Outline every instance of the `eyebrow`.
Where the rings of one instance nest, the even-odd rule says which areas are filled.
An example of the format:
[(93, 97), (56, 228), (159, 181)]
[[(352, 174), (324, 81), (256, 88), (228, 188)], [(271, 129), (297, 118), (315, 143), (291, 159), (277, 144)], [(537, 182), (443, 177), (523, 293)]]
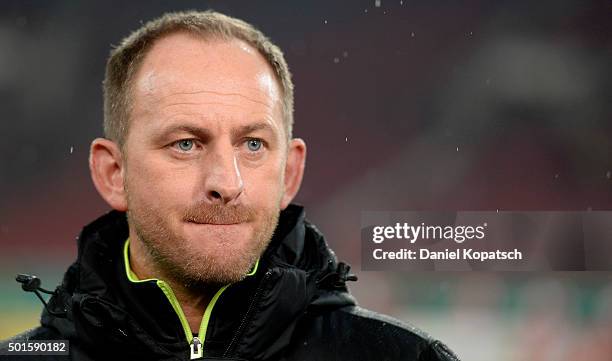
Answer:
[[(213, 136), (212, 132), (205, 128), (187, 124), (180, 124), (178, 125), (172, 125), (164, 128), (157, 133), (154, 138), (158, 140), (162, 140), (172, 134), (178, 132), (183, 132), (192, 134), (204, 141), (210, 140)], [(245, 125), (239, 127), (231, 130), (231, 134), (232, 138), (240, 138), (257, 131), (264, 131), (270, 134), (274, 139), (278, 138), (272, 126), (266, 122), (257, 122), (257, 123)]]
[(233, 138), (239, 138), (251, 133), (258, 131), (265, 131), (275, 138), (276, 138), (276, 134), (273, 129), (273, 128), (269, 123), (265, 122), (258, 122), (258, 123), (241, 126), (236, 129), (232, 130), (231, 134)]
[(212, 133), (208, 129), (196, 126), (184, 124), (178, 125), (172, 125), (164, 128), (157, 133), (154, 137), (157, 140), (162, 140), (167, 137), (174, 133), (181, 132), (189, 133), (194, 135), (203, 140), (208, 140), (212, 137)]

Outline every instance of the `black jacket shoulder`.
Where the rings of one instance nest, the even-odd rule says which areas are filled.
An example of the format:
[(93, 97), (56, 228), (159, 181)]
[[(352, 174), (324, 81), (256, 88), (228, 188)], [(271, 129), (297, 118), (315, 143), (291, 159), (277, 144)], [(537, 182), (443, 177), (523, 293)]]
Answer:
[(309, 360), (314, 353), (323, 360), (378, 360), (435, 361), (459, 361), (452, 351), (444, 344), (417, 328), (393, 318), (356, 306), (347, 306), (331, 312), (312, 313), (304, 318), (298, 327), (299, 331), (294, 338), (300, 342), (291, 343), (297, 346), (287, 355), (287, 360)]

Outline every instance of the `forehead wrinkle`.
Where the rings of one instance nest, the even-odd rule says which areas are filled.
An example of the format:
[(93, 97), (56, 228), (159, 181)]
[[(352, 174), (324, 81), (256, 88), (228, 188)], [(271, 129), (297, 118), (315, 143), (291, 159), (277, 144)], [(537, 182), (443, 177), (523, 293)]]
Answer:
[[(192, 95), (202, 93), (208, 93), (233, 96), (239, 96), (261, 105), (265, 106), (267, 110), (273, 110), (274, 105), (267, 104), (265, 102), (252, 99), (242, 94), (236, 93), (226, 93), (207, 90), (203, 90), (201, 91), (193, 91), (175, 92), (158, 97), (151, 93), (145, 95), (149, 98), (149, 102), (154, 102), (154, 104), (160, 104), (159, 110), (164, 110), (172, 106), (189, 105), (219, 105), (237, 108), (243, 108), (245, 107), (238, 104), (234, 104), (222, 102), (217, 102), (213, 101), (209, 102), (200, 102), (202, 101), (195, 102), (185, 101), (183, 102), (179, 101), (166, 104), (161, 104), (163, 100), (173, 96), (188, 95)], [(141, 113), (150, 113), (154, 108), (142, 105), (140, 110), (135, 113), (135, 115)]]
[(250, 97), (243, 94), (237, 93), (228, 93), (209, 90), (200, 90), (198, 91), (194, 91), (188, 92), (190, 91), (180, 92), (174, 92), (170, 94), (167, 94), (158, 98), (158, 101), (162, 101), (167, 98), (172, 96), (181, 95), (194, 95), (199, 94), (206, 93), (223, 96), (237, 96), (259, 104), (263, 105), (267, 107), (272, 107), (264, 101), (258, 100)]
[[(169, 117), (168, 120), (176, 121), (180, 122), (188, 120), (186, 124), (192, 124), (191, 126), (196, 127), (203, 126), (198, 122), (202, 121), (209, 126), (214, 125), (218, 120), (221, 123), (232, 123), (239, 118), (248, 119), (252, 122), (259, 123), (260, 125), (267, 124), (268, 129), (279, 130), (278, 124), (274, 120), (272, 116), (266, 114), (262, 115), (263, 114), (255, 115), (259, 112), (248, 115), (238, 117), (222, 113), (224, 112), (215, 111), (209, 114), (203, 114), (199, 112), (186, 111), (182, 111)], [(236, 126), (240, 127), (248, 127), (253, 125), (251, 124), (245, 124)], [(164, 128), (173, 125), (163, 125), (162, 128)]]
[(243, 108), (243, 106), (235, 104), (226, 103), (218, 102), (177, 102), (175, 103), (171, 103), (163, 105), (160, 109), (162, 110), (168, 108), (168, 107), (184, 105), (205, 105), (203, 104), (210, 105), (219, 105), (233, 107), (239, 108)]

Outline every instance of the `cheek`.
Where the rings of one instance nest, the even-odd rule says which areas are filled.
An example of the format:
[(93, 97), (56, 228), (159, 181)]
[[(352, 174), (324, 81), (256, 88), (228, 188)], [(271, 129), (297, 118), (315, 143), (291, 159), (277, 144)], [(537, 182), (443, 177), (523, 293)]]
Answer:
[(256, 169), (244, 169), (242, 172), (246, 196), (247, 195), (251, 202), (263, 207), (268, 208), (277, 206), (281, 195), (284, 189), (283, 177), (285, 172), (280, 161), (276, 164), (270, 164), (269, 166)]
[(169, 210), (181, 204), (188, 204), (190, 200), (190, 182), (194, 177), (188, 169), (174, 169), (159, 161), (154, 159), (139, 158), (139, 162), (133, 162), (128, 167), (128, 174), (127, 178), (128, 190), (131, 198), (147, 205), (148, 208), (161, 209)]

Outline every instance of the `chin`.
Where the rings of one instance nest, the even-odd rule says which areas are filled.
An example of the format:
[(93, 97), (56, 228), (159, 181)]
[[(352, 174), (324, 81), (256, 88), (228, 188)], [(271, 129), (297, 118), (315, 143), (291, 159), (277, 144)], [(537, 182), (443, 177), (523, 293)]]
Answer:
[(243, 279), (249, 271), (257, 259), (253, 254), (240, 249), (226, 248), (224, 249), (217, 248), (213, 249), (208, 249), (206, 253), (193, 253), (190, 255), (186, 254), (185, 257), (192, 260), (188, 262), (191, 266), (184, 270), (188, 277), (193, 279), (200, 283), (226, 284), (237, 282)]
[(248, 224), (228, 225), (203, 225), (193, 223), (187, 226), (187, 231), (185, 234), (186, 251), (190, 252), (194, 252), (194, 256), (202, 255), (202, 258), (221, 264), (228, 264), (243, 263), (248, 260), (240, 262), (241, 259), (249, 258), (255, 252), (258, 247), (252, 228)]

